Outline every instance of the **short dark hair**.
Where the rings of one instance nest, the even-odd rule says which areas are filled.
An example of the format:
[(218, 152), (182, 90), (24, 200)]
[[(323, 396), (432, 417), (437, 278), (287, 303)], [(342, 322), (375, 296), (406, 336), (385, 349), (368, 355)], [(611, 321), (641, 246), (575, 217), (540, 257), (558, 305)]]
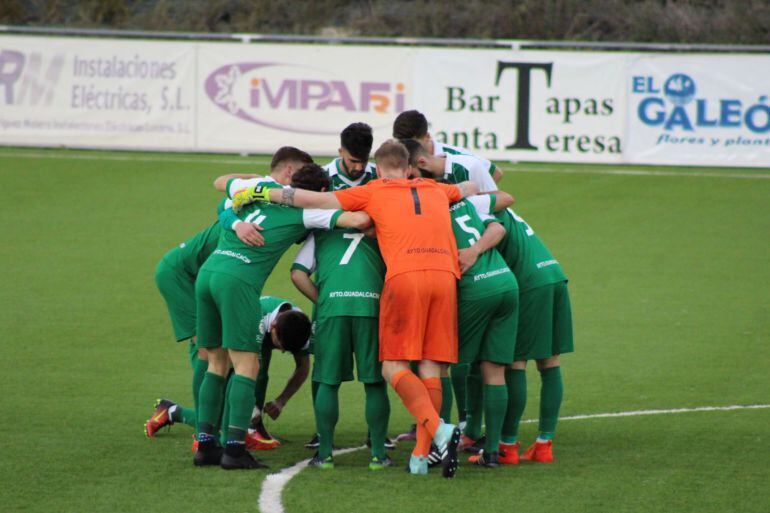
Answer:
[(309, 164), (313, 163), (313, 159), (309, 154), (295, 147), (289, 146), (280, 147), (274, 154), (270, 166), (271, 171), (275, 170), (279, 165), (287, 161), (293, 161), (300, 162), (304, 164)]
[(423, 114), (416, 110), (409, 110), (401, 113), (396, 117), (393, 126), (393, 137), (399, 139), (423, 138), (428, 132), (428, 123), (426, 118)]
[(324, 189), (329, 190), (330, 186), (330, 180), (325, 170), (317, 164), (306, 164), (292, 174), (292, 179), (291, 186), (295, 188), (309, 190), (319, 192)]
[(301, 351), (306, 345), (311, 333), (311, 322), (307, 315), (297, 310), (289, 309), (284, 311), (280, 311), (275, 320), (276, 334), (284, 350), (294, 353)]
[(409, 153), (402, 143), (394, 139), (390, 139), (382, 144), (375, 153), (374, 157), (378, 165), (385, 168), (400, 169), (405, 169), (409, 164)]
[(407, 150), (409, 154), (409, 164), (416, 168), (418, 167), (417, 160), (420, 156), (427, 156), (428, 154), (427, 150), (423, 147), (421, 143), (413, 139), (402, 139), (400, 142), (404, 145)]
[(373, 142), (372, 128), (367, 123), (357, 122), (349, 125), (341, 132), (340, 136), (341, 146), (349, 152), (354, 157), (361, 160), (368, 160), (371, 150)]

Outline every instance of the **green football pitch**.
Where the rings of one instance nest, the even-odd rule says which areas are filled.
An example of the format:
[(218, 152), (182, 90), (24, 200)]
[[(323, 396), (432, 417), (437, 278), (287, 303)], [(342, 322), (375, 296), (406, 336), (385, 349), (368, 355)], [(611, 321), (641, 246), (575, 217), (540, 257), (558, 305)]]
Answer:
[[(636, 416), (590, 417), (601, 413), (770, 404), (770, 170), (502, 164), (507, 170), (501, 187), (517, 196), (516, 209), (542, 237), (567, 271), (574, 311), (576, 352), (563, 358), (565, 389), (562, 416), (588, 416), (559, 423), (553, 465), (528, 464), (491, 470), (462, 465), (455, 480), (443, 480), (437, 472), (419, 479), (403, 472), (410, 448), (404, 443), (393, 452), (395, 467), (370, 473), (365, 449), (337, 457), (334, 471), (303, 470), (287, 483), (281, 499), (287, 512), (538, 511), (619, 511), (766, 512), (770, 506), (770, 408), (678, 412)], [(232, 472), (192, 467), (191, 429), (180, 424), (148, 440), (141, 430), (157, 396), (190, 403), (190, 379), (185, 346), (173, 342), (165, 307), (154, 283), (154, 267), (164, 252), (214, 221), (218, 195), (210, 185), (220, 173), (266, 171), (266, 157), (0, 149), (0, 178), (2, 225), (0, 308), (0, 431), (0, 511), (81, 512), (155, 512), (256, 511), (266, 472)], [(302, 445), (315, 430), (307, 385), (268, 428), (285, 442), (280, 449), (262, 454), (274, 473), (312, 455)], [(343, 385), (336, 446), (360, 447), (365, 436), (362, 386), (355, 382)], [(276, 268), (264, 293), (290, 298), (309, 310), (287, 278), (293, 249)], [(269, 397), (282, 386), (293, 365), (289, 356), (274, 357)], [(526, 419), (537, 419), (539, 376), (530, 366)], [(409, 416), (392, 393), (391, 436), (409, 427)], [(536, 423), (523, 426), (522, 441), (528, 444), (536, 435)]]

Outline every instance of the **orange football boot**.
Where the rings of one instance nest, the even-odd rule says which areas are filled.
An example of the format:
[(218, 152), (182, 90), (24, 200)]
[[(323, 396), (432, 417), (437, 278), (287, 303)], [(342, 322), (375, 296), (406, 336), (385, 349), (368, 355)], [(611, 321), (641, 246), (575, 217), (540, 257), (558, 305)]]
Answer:
[(519, 453), (520, 443), (516, 442), (515, 444), (507, 444), (499, 443), (499, 462), (502, 464), (515, 465), (519, 464)]
[(552, 440), (545, 442), (536, 442), (531, 446), (521, 455), (521, 459), (525, 461), (530, 461), (544, 463), (550, 463), (554, 461), (552, 449)]

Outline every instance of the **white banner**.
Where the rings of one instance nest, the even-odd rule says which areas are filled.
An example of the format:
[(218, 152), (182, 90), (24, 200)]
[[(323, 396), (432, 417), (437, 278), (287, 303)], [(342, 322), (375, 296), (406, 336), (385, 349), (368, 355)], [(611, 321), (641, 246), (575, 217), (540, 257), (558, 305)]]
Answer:
[(199, 91), (198, 125), (199, 129), (198, 147), (205, 150), (271, 153), (280, 146), (294, 145), (312, 154), (334, 155), (339, 147), (339, 134), (344, 127), (353, 122), (366, 122), (374, 128), (375, 145), (390, 137), (395, 116), (410, 105), (409, 98), (413, 95), (412, 74), (414, 49), (385, 47), (307, 45), (241, 45), (212, 43), (199, 45), (198, 85)]
[(620, 162), (622, 158), (625, 117), (624, 75), (626, 56), (622, 54), (559, 52), (516, 52), (504, 50), (463, 50), (427, 49), (420, 51), (415, 70), (415, 107), (426, 114), (432, 126), (432, 136), (449, 144), (466, 147), (489, 158), (537, 161), (592, 162)]
[(770, 57), (763, 55), (673, 55), (585, 52), (516, 51), (504, 49), (466, 49), (399, 46), (209, 43), (3, 36), (0, 40), (0, 145), (271, 153), (282, 145), (295, 145), (315, 155), (333, 155), (339, 146), (339, 132), (351, 122), (363, 121), (374, 127), (375, 147), (391, 136), (394, 118), (405, 109), (418, 109), (427, 116), (434, 139), (468, 149), (487, 158), (524, 161), (736, 166), (770, 166)]
[(193, 113), (195, 56), (193, 47), (188, 43), (162, 43), (119, 40), (15, 37), (1, 37), (0, 42), (0, 141), (5, 144), (102, 148), (194, 149)]
[(734, 166), (770, 166), (770, 55), (749, 56), (727, 55), (654, 55), (638, 57), (630, 67), (627, 87), (629, 96), (627, 162), (647, 164)]

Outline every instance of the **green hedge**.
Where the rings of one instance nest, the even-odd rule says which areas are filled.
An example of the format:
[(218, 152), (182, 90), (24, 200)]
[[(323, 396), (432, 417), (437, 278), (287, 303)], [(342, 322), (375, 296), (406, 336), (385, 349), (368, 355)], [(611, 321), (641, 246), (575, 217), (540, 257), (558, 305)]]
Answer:
[(1, 0), (0, 5), (0, 24), (48, 26), (213, 32), (244, 32), (318, 35), (483, 38), (701, 43), (770, 44), (770, 3), (766, 0), (517, 0), (453, 0), (437, 1), (411, 0), (297, 0), (293, 1), (247, 0)]

